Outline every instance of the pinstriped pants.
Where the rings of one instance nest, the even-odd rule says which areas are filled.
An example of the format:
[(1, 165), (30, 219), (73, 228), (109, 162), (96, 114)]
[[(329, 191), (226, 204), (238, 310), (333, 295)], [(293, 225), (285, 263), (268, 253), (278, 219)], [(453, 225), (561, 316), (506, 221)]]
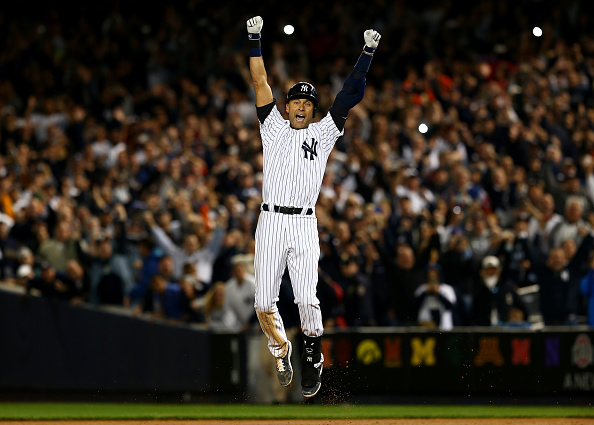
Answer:
[(282, 320), (277, 307), (282, 276), (287, 265), (296, 302), (299, 312), (302, 331), (306, 336), (321, 336), (323, 332), (322, 316), (316, 293), (318, 278), (318, 266), (320, 250), (316, 216), (292, 215), (262, 211), (259, 217), (255, 237), (255, 309), (262, 329), (268, 339), (269, 351), (276, 357), (283, 357), (287, 349), (287, 338)]

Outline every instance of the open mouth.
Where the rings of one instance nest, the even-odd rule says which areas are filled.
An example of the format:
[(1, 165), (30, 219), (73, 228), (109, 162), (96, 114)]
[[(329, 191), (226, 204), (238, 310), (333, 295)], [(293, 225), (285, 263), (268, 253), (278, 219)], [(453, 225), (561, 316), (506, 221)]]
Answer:
[(305, 116), (301, 114), (296, 114), (296, 121), (299, 122), (303, 122), (305, 120)]

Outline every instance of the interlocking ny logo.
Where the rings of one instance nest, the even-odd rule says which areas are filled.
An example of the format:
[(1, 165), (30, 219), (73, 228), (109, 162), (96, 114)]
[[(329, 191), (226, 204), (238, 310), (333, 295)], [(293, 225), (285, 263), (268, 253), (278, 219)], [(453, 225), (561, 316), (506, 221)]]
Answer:
[(309, 146), (305, 140), (302, 145), (302, 149), (304, 150), (304, 158), (307, 158), (307, 154), (310, 153), (310, 160), (314, 160), (314, 156), (317, 156), (317, 143), (319, 143), (312, 138), (311, 146), (310, 144)]
[(307, 92), (308, 90), (308, 86), (304, 84), (302, 85), (301, 86), (301, 91), (303, 92)]

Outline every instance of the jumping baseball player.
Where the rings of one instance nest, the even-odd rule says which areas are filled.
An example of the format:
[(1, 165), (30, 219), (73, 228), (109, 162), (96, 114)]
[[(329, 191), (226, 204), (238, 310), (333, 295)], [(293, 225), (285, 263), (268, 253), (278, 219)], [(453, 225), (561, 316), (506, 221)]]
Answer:
[(336, 141), (343, 133), (349, 109), (362, 100), (365, 86), (365, 77), (381, 36), (374, 30), (364, 31), (365, 46), (355, 66), (328, 112), (319, 122), (311, 123), (318, 109), (318, 95), (314, 86), (307, 82), (298, 82), (288, 90), (286, 109), (290, 120), (284, 120), (278, 109), (269, 84), (261, 52), (260, 41), (263, 21), (260, 15), (246, 21), (249, 39), (250, 69), (255, 91), (257, 112), (263, 148), (263, 200), (255, 236), (255, 309), (262, 329), (268, 339), (268, 346), (276, 361), (278, 378), (281, 385), (288, 386), (292, 383), (293, 371), (290, 359), (292, 347), (286, 336), (284, 326), (277, 305), (282, 275), (287, 265), (289, 271), (304, 336), (304, 348), (302, 358), (302, 392), (305, 397), (313, 397), (320, 390), (323, 359), (321, 348), (323, 327), (319, 301), (316, 296), (320, 250), (315, 209), (327, 161)]

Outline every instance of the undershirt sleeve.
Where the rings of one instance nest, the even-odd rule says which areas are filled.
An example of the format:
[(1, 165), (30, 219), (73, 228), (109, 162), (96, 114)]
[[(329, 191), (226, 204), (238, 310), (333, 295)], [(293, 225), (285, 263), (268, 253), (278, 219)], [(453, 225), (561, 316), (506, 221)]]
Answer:
[(270, 103), (266, 105), (259, 107), (255, 108), (257, 109), (257, 116), (260, 123), (263, 124), (265, 120), (268, 116), (272, 110), (276, 103), (276, 99), (272, 99), (274, 100)]

